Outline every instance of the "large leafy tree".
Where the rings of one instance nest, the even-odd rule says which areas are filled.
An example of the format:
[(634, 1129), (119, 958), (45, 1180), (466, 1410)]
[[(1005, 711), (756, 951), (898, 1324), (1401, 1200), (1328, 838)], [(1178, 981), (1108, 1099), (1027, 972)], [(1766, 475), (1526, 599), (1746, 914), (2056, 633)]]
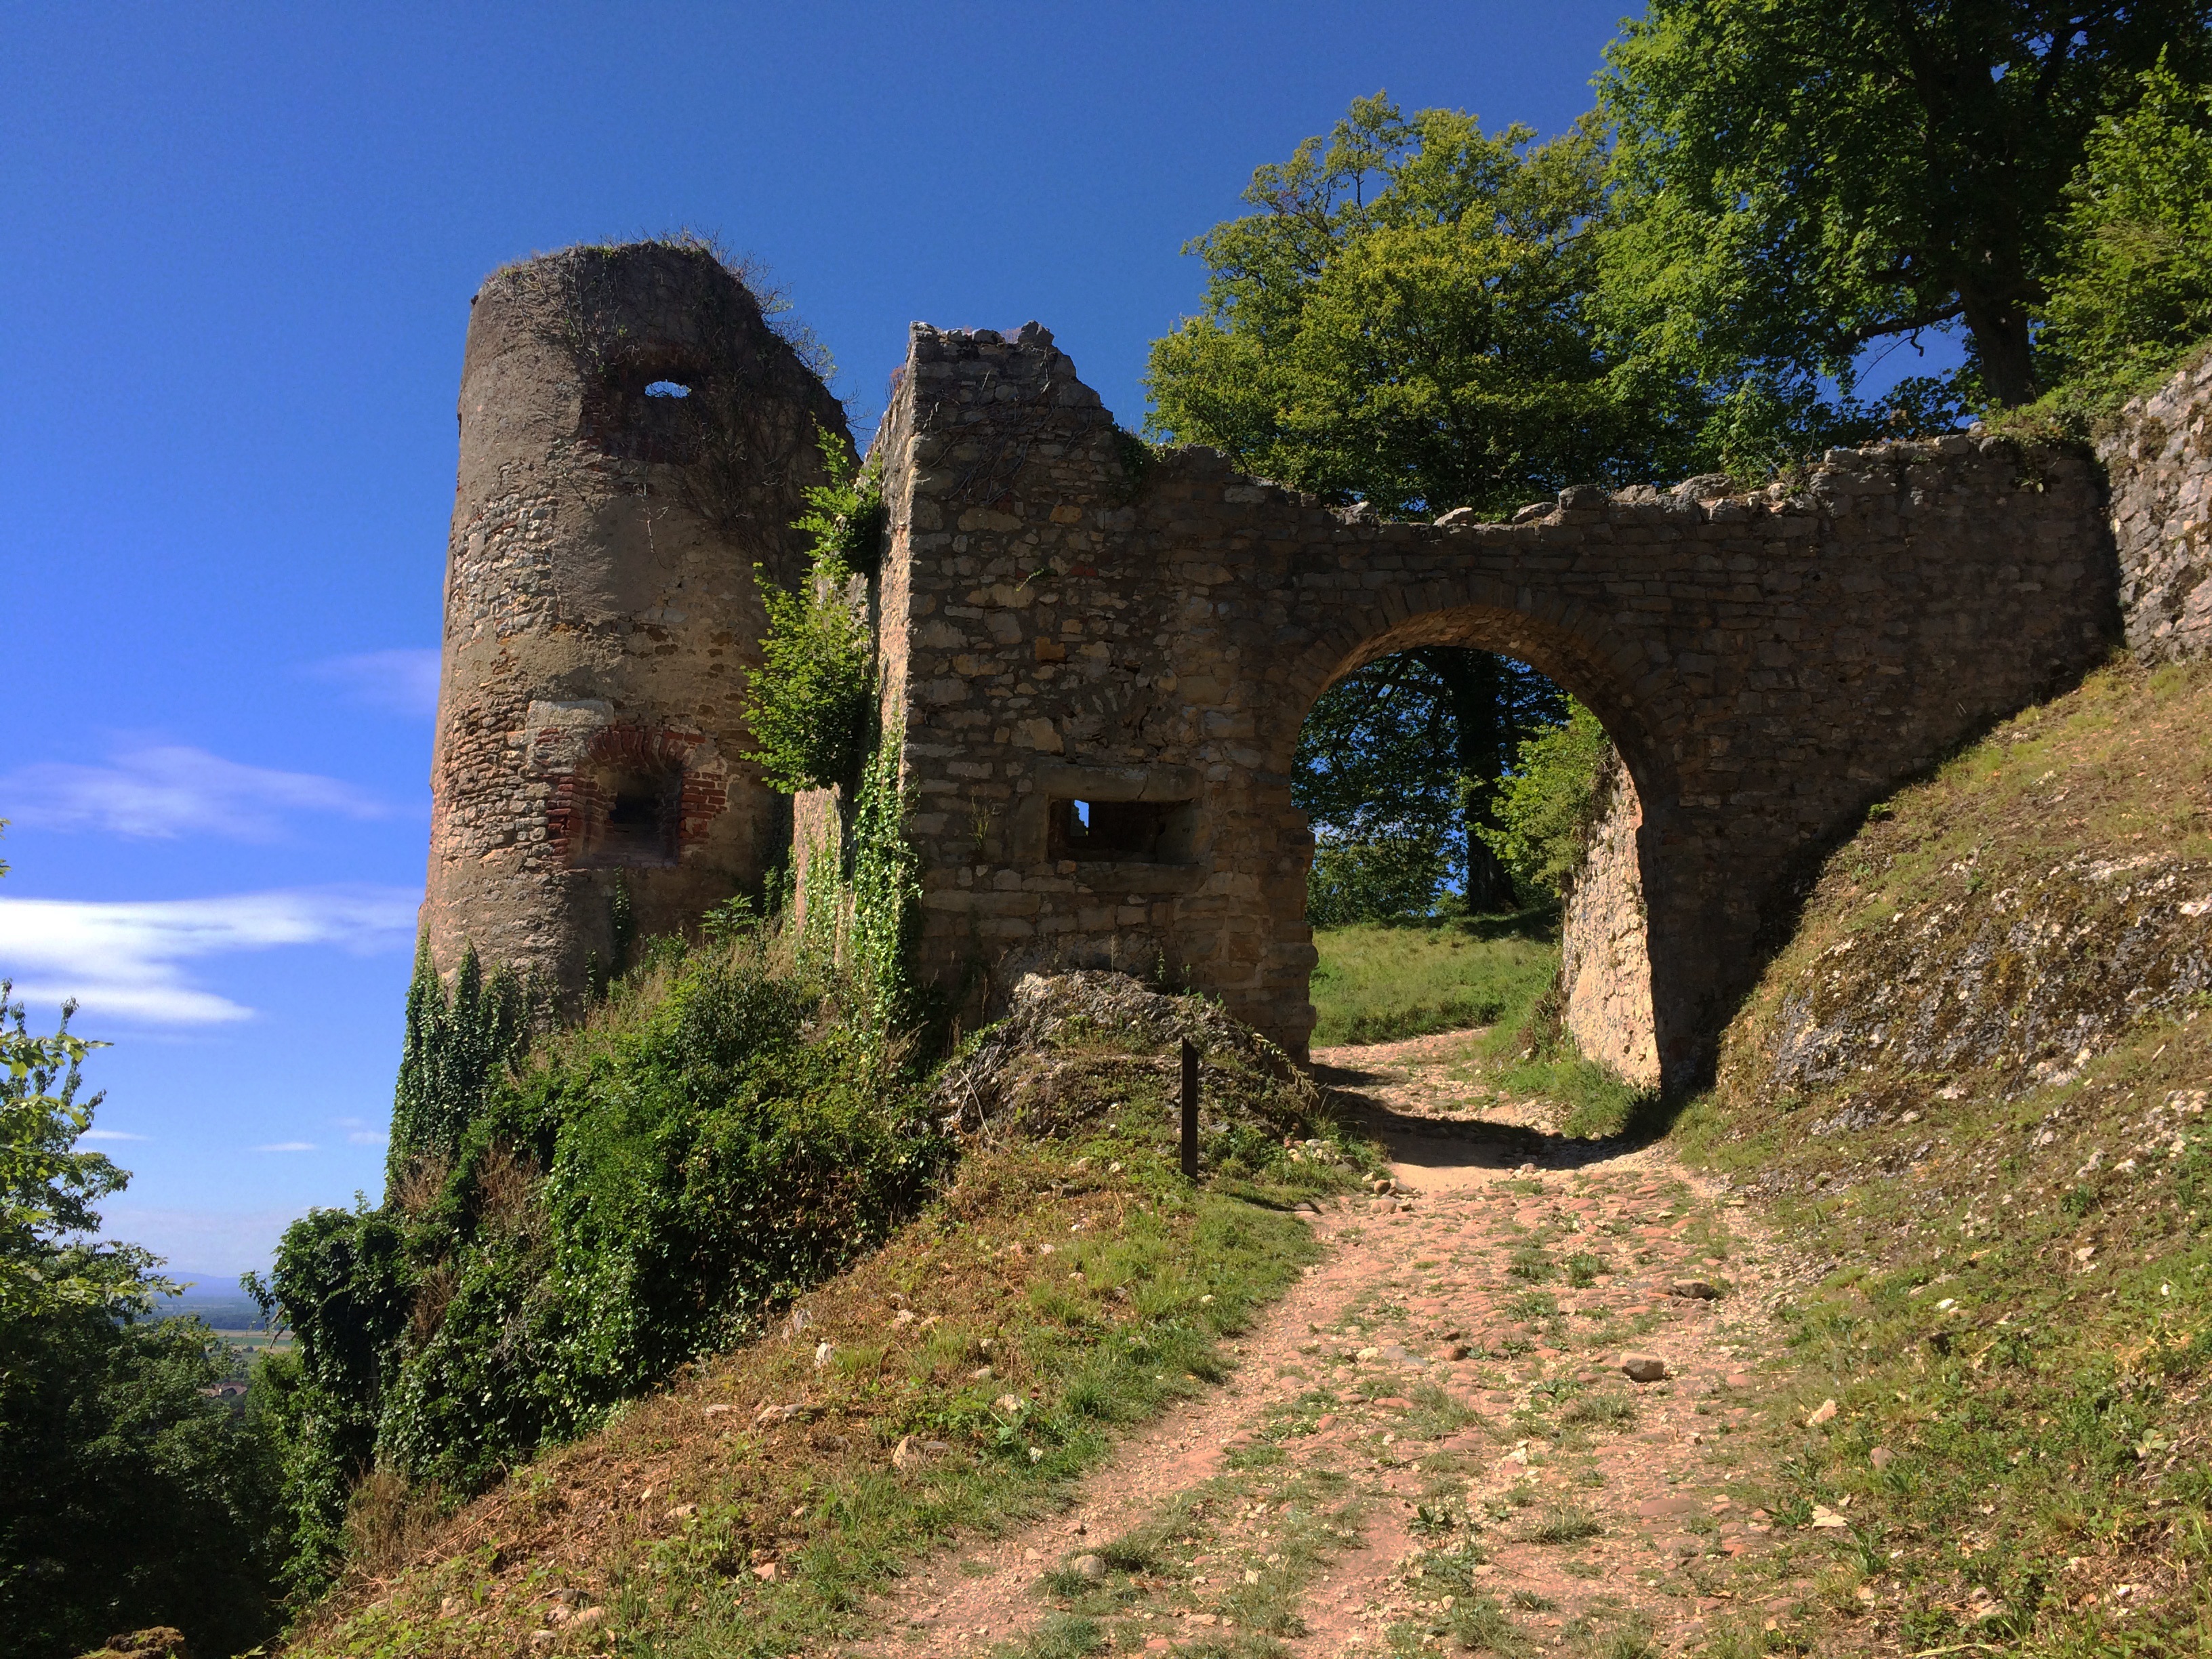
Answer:
[(2084, 168), (2069, 190), (2063, 246), (2047, 313), (2051, 326), (2044, 342), (2069, 371), (2090, 386), (2121, 388), (2139, 374), (2165, 371), (2178, 356), (2212, 335), (2212, 87), (2184, 82), (2164, 62), (2143, 77), (2144, 97), (2127, 116), (2102, 123), (2090, 138)]
[(1605, 154), (1588, 126), (1540, 144), (1526, 126), (1486, 134), (1474, 116), (1444, 109), (1405, 114), (1382, 95), (1358, 100), (1329, 135), (1304, 140), (1287, 161), (1260, 167), (1243, 197), (1258, 211), (1224, 222), (1186, 246), (1209, 270), (1202, 311), (1152, 345), (1146, 379), (1156, 436), (1223, 447), (1246, 470), (1397, 514), (1469, 507), (1494, 516), (1577, 481), (1645, 477), (1672, 465), (1665, 428), (1615, 398), (1589, 307), (1596, 281), (1595, 220), (1605, 200)]
[(263, 1434), (204, 1395), (231, 1366), (225, 1345), (198, 1320), (150, 1318), (158, 1297), (176, 1291), (143, 1248), (93, 1242), (100, 1223), (92, 1204), (124, 1188), (129, 1176), (102, 1155), (76, 1150), (100, 1101), (81, 1096), (81, 1064), (94, 1047), (62, 1024), (51, 1036), (34, 1034), (0, 981), (0, 1650), (29, 1659), (69, 1659), (118, 1631), (163, 1624), (179, 1626), (200, 1650), (236, 1652), (271, 1633), (275, 1473)]
[(1721, 404), (1723, 444), (1745, 453), (1746, 428), (1808, 433), (1818, 424), (1825, 376), (1850, 394), (1853, 363), (1868, 343), (1955, 325), (1967, 336), (1972, 382), (1999, 404), (2032, 400), (2041, 386), (2033, 332), (2061, 243), (2065, 191), (2098, 122), (2136, 102), (2141, 74), (2168, 46), (2179, 69), (2204, 61), (2209, 8), (2196, 0), (2108, 0), (2104, 3), (2048, 3), (2046, 0), (1836, 0), (1817, 7), (1751, 0), (1655, 0), (1608, 49), (1598, 84), (1602, 114), (1615, 128), (1616, 225), (1606, 235), (1606, 311), (1639, 380), (1662, 392), (1693, 385)]
[[(1330, 134), (1305, 140), (1286, 161), (1259, 167), (1244, 198), (1256, 211), (1224, 222), (1188, 245), (1209, 270), (1203, 311), (1153, 345), (1147, 376), (1155, 435), (1223, 447), (1246, 470), (1395, 514), (1469, 507), (1493, 517), (1576, 481), (1640, 479), (1680, 468), (1689, 458), (1672, 407), (1623, 402), (1590, 313), (1605, 173), (1603, 149), (1588, 126), (1541, 144), (1525, 126), (1486, 134), (1474, 116), (1444, 109), (1405, 114), (1380, 95), (1356, 101)], [(1497, 778), (1530, 729), (1554, 714), (1557, 691), (1523, 665), (1478, 651), (1431, 647), (1370, 664), (1326, 692), (1307, 723), (1299, 753), (1297, 794), (1325, 838), (1393, 848), (1392, 867), (1457, 869), (1470, 902), (1484, 908), (1510, 901), (1510, 880), (1480, 836)], [(1431, 862), (1396, 854), (1411, 846), (1436, 848)]]

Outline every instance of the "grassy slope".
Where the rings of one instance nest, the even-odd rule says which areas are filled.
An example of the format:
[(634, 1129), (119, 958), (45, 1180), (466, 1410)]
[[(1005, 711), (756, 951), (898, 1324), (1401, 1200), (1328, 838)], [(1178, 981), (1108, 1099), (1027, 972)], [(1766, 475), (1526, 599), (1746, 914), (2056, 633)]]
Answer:
[(2112, 671), (2012, 723), (1895, 801), (1830, 861), (1790, 949), (1772, 965), (1727, 1037), (1718, 1088), (1677, 1125), (1681, 1147), (1771, 1195), (1778, 1218), (1805, 1252), (1814, 1282), (1789, 1310), (1802, 1382), (1771, 1402), (1779, 1453), (1808, 1521), (1814, 1504), (1843, 1518), (1845, 1565), (1827, 1587), (1863, 1646), (1894, 1650), (2145, 1655), (2212, 1651), (2212, 1565), (2205, 1529), (2212, 1432), (2212, 1141), (2203, 1110), (2212, 1072), (2205, 954), (2212, 882), (2212, 672)]
[[(991, 1534), (1052, 1505), (1122, 1429), (1227, 1370), (1216, 1346), (1286, 1285), (1316, 1247), (1288, 1205), (1303, 1194), (1348, 1188), (1364, 1151), (1340, 1143), (1293, 1158), (1276, 1146), (1257, 1168), (1233, 1163), (1194, 1190), (1175, 1172), (1164, 1068), (1104, 1046), (1062, 1057), (1061, 1096), (1088, 1088), (1115, 1103), (1080, 1138), (974, 1148), (949, 1191), (888, 1244), (805, 1299), (781, 1335), (696, 1366), (669, 1390), (627, 1407), (604, 1431), (540, 1458), (449, 1520), (407, 1506), (422, 1499), (373, 1489), (356, 1513), (361, 1550), (346, 1582), (291, 1634), (293, 1655), (403, 1656), (628, 1652), (778, 1655), (862, 1631), (862, 1607), (918, 1553), (967, 1534)], [(788, 1421), (761, 1413), (783, 1405), (803, 1408)]]
[(1511, 915), (1451, 919), (1387, 926), (1358, 925), (1315, 933), (1320, 960), (1312, 975), (1312, 997), (1320, 1018), (1311, 1042), (1317, 1047), (1385, 1041), (1494, 1023), (1514, 1024), (1550, 984), (1559, 964), (1557, 915), (1546, 910)]

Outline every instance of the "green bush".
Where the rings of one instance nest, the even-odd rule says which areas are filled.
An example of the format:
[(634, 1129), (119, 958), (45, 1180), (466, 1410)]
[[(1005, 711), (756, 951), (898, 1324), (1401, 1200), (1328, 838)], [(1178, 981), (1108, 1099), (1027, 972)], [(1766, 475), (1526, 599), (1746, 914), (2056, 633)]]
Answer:
[(758, 564), (754, 568), (769, 628), (762, 642), (763, 666), (749, 672), (744, 717), (759, 748), (748, 757), (761, 765), (770, 787), (787, 793), (836, 787), (854, 790), (872, 743), (877, 708), (872, 636), (853, 588), (878, 567), (884, 521), (880, 485), (872, 470), (858, 474), (842, 445), (823, 434), (819, 441), (830, 482), (808, 492), (809, 512), (794, 526), (814, 537), (809, 574), (795, 591), (782, 590)]
[(575, 1029), (543, 1040), (531, 1060), (493, 1085), (447, 1166), (421, 1165), (380, 1210), (318, 1211), (287, 1231), (271, 1293), (299, 1338), (299, 1363), (270, 1408), (280, 1417), (302, 1583), (327, 1570), (343, 1535), (346, 1492), (373, 1466), (459, 1494), (478, 1490), (543, 1445), (575, 1435), (690, 1358), (763, 1328), (781, 1304), (872, 1247), (921, 1199), (948, 1152), (912, 1079), (893, 1067), (851, 984), (789, 968), (776, 941), (751, 928), (695, 950), (666, 945)]
[(502, 964), (487, 978), (473, 945), (466, 949), (450, 996), (447, 994), (431, 962), (427, 933), (420, 939), (405, 1008), (402, 1054), (396, 1088), (387, 1158), (387, 1186), (398, 1184), (417, 1160), (450, 1161), (491, 1084), (523, 1047), (534, 1011), (518, 977)]
[(1531, 890), (1561, 896), (1587, 850), (1597, 780), (1612, 747), (1600, 722), (1587, 708), (1570, 699), (1568, 720), (1520, 745), (1515, 769), (1501, 780), (1496, 805), (1498, 830), (1483, 832), (1486, 840), (1521, 882)]

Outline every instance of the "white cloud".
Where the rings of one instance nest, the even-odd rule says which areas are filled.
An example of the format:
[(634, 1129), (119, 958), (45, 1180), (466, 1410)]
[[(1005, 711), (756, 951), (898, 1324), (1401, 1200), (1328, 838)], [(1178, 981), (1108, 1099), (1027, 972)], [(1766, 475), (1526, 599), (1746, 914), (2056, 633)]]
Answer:
[(436, 648), (394, 648), (337, 657), (312, 665), (307, 671), (313, 677), (345, 687), (356, 702), (408, 716), (424, 717), (435, 713), (441, 673), (441, 653)]
[(384, 1133), (365, 1130), (349, 1131), (346, 1138), (349, 1145), (367, 1147), (380, 1147), (388, 1145), (388, 1135)]
[(217, 1024), (250, 1018), (253, 1011), (191, 981), (182, 964), (205, 957), (293, 945), (331, 945), (358, 954), (406, 946), (414, 939), (419, 893), (404, 888), (352, 886), (271, 890), (201, 899), (110, 902), (0, 897), (0, 973), (16, 978), (15, 996), (44, 1006), (74, 996), (92, 1015), (175, 1026)]
[(185, 833), (207, 833), (248, 842), (273, 842), (283, 836), (286, 813), (325, 813), (366, 820), (392, 816), (392, 807), (345, 782), (316, 775), (276, 770), (234, 763), (196, 747), (169, 744), (132, 748), (113, 754), (106, 766), (55, 762), (32, 763), (0, 777), (0, 813), (27, 827), (61, 830), (92, 829), (139, 838), (172, 838)]
[(143, 1142), (150, 1138), (144, 1135), (126, 1132), (98, 1129), (88, 1129), (76, 1137), (79, 1141), (103, 1142)]
[(252, 1148), (253, 1152), (265, 1153), (294, 1153), (310, 1152), (318, 1150), (316, 1144), (302, 1141), (288, 1141), (257, 1146)]

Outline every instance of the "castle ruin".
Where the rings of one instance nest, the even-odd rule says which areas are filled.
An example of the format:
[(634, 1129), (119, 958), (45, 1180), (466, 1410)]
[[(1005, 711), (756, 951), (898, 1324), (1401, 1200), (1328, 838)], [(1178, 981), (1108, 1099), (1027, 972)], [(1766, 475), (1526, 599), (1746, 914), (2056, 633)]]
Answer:
[[(1449, 512), (1434, 524), (1388, 522), (1241, 475), (1206, 448), (1153, 453), (1120, 428), (1044, 328), (1006, 333), (916, 327), (877, 441), (890, 523), (872, 583), (885, 727), (899, 752), (926, 887), (918, 975), (983, 1018), (1027, 969), (1109, 965), (1188, 982), (1297, 1054), (1313, 1027), (1304, 890), (1313, 839), (1290, 793), (1297, 732), (1320, 692), (1364, 661), (1419, 645), (1471, 646), (1526, 660), (1594, 709), (1620, 750), (1599, 862), (1568, 920), (1570, 1024), (1590, 1050), (1650, 1080), (1692, 1081), (1765, 947), (1788, 926), (1802, 875), (1875, 803), (1984, 728), (2077, 678), (2130, 624), (2099, 470), (2082, 457), (1961, 435), (1832, 453), (1804, 477), (1747, 495), (1720, 477), (1664, 490), (1575, 488), (1500, 525)], [(462, 386), (460, 483), (450, 546), (427, 924), (435, 961), (450, 972), (465, 945), (573, 988), (611, 948), (609, 897), (623, 883), (644, 931), (671, 930), (759, 879), (790, 844), (791, 805), (761, 782), (738, 710), (763, 626), (752, 567), (795, 583), (802, 550), (788, 526), (822, 470), (816, 428), (844, 440), (842, 412), (734, 279), (702, 251), (647, 245), (556, 254), (497, 273), (474, 302)]]

